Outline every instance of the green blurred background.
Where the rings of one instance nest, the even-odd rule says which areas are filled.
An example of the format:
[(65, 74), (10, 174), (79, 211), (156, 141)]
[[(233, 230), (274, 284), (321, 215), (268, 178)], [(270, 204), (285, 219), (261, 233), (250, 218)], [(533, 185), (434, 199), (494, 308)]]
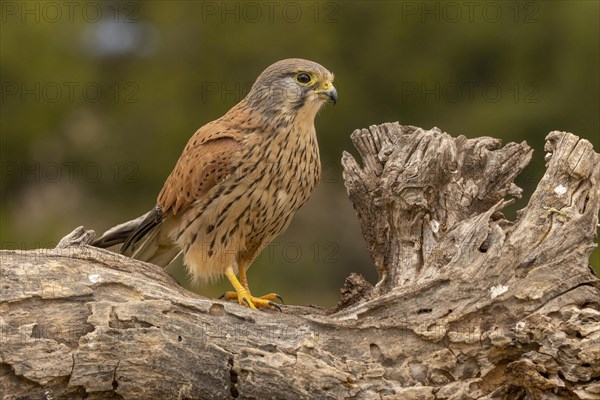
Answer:
[[(532, 162), (516, 183), (525, 189), (524, 196), (506, 214), (512, 217), (523, 206), (543, 173), (544, 137), (552, 130), (567, 130), (591, 141), (600, 150), (599, 9), (598, 1), (496, 2), (379, 2), (369, 1), (327, 2), (212, 2), (190, 1), (61, 2), (3, 1), (1, 33), (1, 248), (50, 247), (79, 224), (99, 232), (149, 210), (188, 138), (198, 127), (218, 117), (243, 97), (257, 75), (272, 62), (292, 56), (315, 60), (334, 72), (340, 99), (338, 106), (325, 109), (316, 120), (324, 170), (323, 180), (308, 204), (298, 213), (287, 232), (266, 249), (249, 272), (250, 283), (255, 295), (277, 290), (289, 303), (334, 306), (346, 275), (355, 270), (374, 283), (377, 279), (342, 181), (340, 160), (343, 149), (353, 151), (349, 135), (355, 129), (390, 121), (430, 128), (436, 126), (454, 135), (499, 137), (505, 142), (526, 140), (535, 150)], [(229, 287), (226, 282), (194, 289), (205, 296), (217, 296)], [(186, 284), (180, 260), (168, 270)], [(590, 260), (597, 273), (600, 267), (598, 250)]]

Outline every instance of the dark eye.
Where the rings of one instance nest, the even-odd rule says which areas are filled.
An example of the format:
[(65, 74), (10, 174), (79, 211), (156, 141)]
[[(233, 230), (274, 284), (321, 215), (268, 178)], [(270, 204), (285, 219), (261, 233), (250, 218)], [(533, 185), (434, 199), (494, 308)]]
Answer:
[(305, 73), (300, 73), (296, 76), (296, 80), (300, 83), (302, 84), (306, 84), (310, 82), (311, 81), (311, 77), (309, 74)]

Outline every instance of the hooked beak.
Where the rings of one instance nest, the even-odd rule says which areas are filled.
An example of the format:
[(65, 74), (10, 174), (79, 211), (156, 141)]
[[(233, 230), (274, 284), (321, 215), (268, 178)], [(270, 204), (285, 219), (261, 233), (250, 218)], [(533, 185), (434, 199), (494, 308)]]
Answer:
[(331, 83), (327, 82), (319, 92), (319, 95), (324, 96), (335, 105), (337, 103), (338, 97), (337, 91), (335, 87)]
[(330, 89), (324, 93), (330, 98), (334, 105), (336, 104), (338, 99), (338, 95), (336, 90), (334, 86), (333, 88), (333, 84)]

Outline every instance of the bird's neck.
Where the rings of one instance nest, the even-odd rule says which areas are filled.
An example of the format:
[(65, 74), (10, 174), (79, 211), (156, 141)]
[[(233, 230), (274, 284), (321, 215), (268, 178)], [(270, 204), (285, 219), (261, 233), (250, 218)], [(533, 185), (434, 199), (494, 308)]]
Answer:
[(287, 130), (287, 127), (297, 124), (300, 126), (309, 127), (314, 131), (314, 120), (322, 104), (318, 103), (306, 104), (298, 110), (291, 110), (284, 106), (274, 106), (267, 109), (256, 108), (246, 99), (244, 99), (227, 112), (221, 119), (225, 123), (248, 131), (279, 132)]

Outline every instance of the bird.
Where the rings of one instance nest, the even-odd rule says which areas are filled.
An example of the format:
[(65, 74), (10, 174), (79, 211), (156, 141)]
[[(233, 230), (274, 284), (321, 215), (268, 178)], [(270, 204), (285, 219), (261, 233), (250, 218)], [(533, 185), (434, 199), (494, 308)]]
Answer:
[(256, 298), (251, 294), (246, 274), (253, 261), (269, 243), (286, 230), (296, 211), (306, 203), (320, 179), (321, 169), (319, 150), (314, 122), (316, 115), (326, 103), (337, 104), (338, 94), (333, 84), (334, 74), (318, 63), (300, 58), (291, 58), (279, 61), (267, 67), (258, 77), (245, 97), (221, 117), (200, 127), (189, 140), (158, 195), (156, 206), (142, 216), (109, 229), (91, 245), (102, 248), (118, 246), (121, 254), (164, 267), (168, 265), (181, 253), (189, 277), (193, 284), (213, 281), (225, 275), (234, 289), (225, 293), (222, 297), (253, 309), (282, 309), (276, 301), (282, 297), (273, 292)]

